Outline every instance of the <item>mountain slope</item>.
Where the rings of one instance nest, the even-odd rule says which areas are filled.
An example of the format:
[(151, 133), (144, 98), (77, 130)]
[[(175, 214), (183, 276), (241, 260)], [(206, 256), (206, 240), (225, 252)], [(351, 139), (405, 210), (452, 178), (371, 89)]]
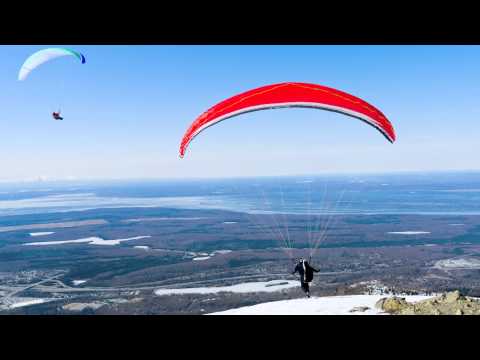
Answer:
[[(278, 301), (265, 303), (209, 314), (210, 315), (374, 315), (385, 314), (380, 310), (375, 308), (375, 303), (380, 299), (385, 297), (385, 295), (351, 295), (348, 296), (314, 297), (310, 298)], [(404, 297), (409, 302), (414, 302), (430, 298), (432, 296), (415, 295)], [(350, 312), (353, 308), (369, 307), (366, 309), (359, 309), (359, 311)]]

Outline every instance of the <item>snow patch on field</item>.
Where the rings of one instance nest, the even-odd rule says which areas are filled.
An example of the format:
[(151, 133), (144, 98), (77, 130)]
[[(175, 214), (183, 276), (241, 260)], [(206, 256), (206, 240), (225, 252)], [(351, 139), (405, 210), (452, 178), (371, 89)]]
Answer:
[(154, 291), (155, 294), (159, 296), (166, 295), (199, 294), (213, 294), (222, 292), (243, 293), (270, 292), (274, 292), (299, 286), (299, 282), (288, 280), (282, 281), (276, 280), (274, 281), (242, 283), (228, 286), (212, 287), (187, 288), (173, 289), (159, 289)]
[(74, 286), (77, 286), (83, 284), (87, 282), (87, 280), (73, 280), (72, 282)]
[(196, 257), (191, 260), (195, 261), (203, 261), (207, 260), (211, 258), (210, 256), (206, 256), (202, 257)]
[(434, 268), (441, 269), (480, 269), (480, 260), (476, 259), (462, 258), (459, 258), (455, 259), (448, 259), (440, 260), (435, 263)]
[(33, 237), (46, 236), (54, 234), (56, 232), (35, 232), (33, 233), (29, 233), (30, 236)]
[(209, 255), (212, 256), (219, 254), (227, 254), (232, 252), (232, 250), (216, 250), (214, 251)]
[[(375, 308), (376, 302), (386, 296), (376, 295), (352, 295), (348, 296), (314, 297), (307, 299), (298, 299), (270, 302), (209, 314), (212, 315), (378, 315), (385, 314), (380, 310)], [(406, 301), (411, 302), (415, 302), (426, 299), (432, 296), (414, 295), (412, 296), (405, 296)], [(355, 309), (364, 308), (358, 311), (351, 311)]]
[(67, 304), (62, 307), (64, 310), (71, 311), (78, 311), (78, 312), (82, 311), (86, 309), (90, 309), (95, 310), (101, 307), (106, 304), (99, 302), (92, 302), (90, 303), (73, 303)]
[(233, 251), (231, 250), (215, 250), (209, 254), (207, 253), (198, 253), (190, 252), (187, 254), (191, 257), (193, 261), (204, 261), (209, 259), (215, 256), (227, 254)]
[(135, 237), (123, 239), (107, 240), (98, 237), (93, 237), (85, 238), (74, 240), (54, 241), (40, 242), (25, 243), (24, 246), (38, 246), (59, 245), (63, 244), (82, 243), (86, 243), (90, 245), (104, 245), (111, 246), (118, 245), (122, 242), (149, 238), (152, 236), (139, 236)]
[(400, 231), (396, 232), (388, 232), (388, 234), (403, 235), (416, 235), (431, 234), (431, 232), (425, 231)]
[(122, 220), (122, 222), (127, 223), (150, 222), (161, 221), (182, 221), (197, 220), (206, 219), (203, 217), (146, 217), (144, 218), (137, 218)]
[(10, 309), (18, 308), (28, 306), (44, 303), (50, 301), (47, 299), (29, 299), (31, 300), (26, 300), (17, 302), (10, 305), (7, 307)]

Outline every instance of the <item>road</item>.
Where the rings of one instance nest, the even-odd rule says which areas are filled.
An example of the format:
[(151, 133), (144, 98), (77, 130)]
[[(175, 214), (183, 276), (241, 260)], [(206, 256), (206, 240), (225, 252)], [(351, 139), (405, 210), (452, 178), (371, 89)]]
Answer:
[(35, 283), (31, 284), (21, 287), (15, 287), (13, 291), (4, 296), (5, 299), (10, 298), (17, 295), (22, 292), (35, 287), (40, 286), (44, 283), (54, 280), (57, 281), (56, 279), (59, 277), (65, 275), (62, 273), (60, 273), (47, 278)]

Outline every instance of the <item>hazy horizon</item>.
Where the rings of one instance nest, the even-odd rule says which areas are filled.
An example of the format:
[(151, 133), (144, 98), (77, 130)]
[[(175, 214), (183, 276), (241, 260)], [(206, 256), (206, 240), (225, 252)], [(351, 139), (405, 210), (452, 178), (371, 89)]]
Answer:
[(134, 182), (138, 181), (153, 182), (157, 181), (162, 182), (202, 181), (229, 180), (241, 180), (265, 178), (265, 179), (272, 178), (298, 178), (345, 177), (360, 176), (371, 177), (402, 176), (408, 176), (436, 174), (455, 175), (453, 174), (463, 175), (480, 175), (480, 170), (467, 170), (439, 170), (423, 171), (419, 170), (413, 171), (407, 171), (363, 172), (338, 172), (302, 174), (266, 175), (223, 176), (211, 177), (206, 176), (202, 177), (144, 177), (140, 178), (128, 177), (120, 177), (116, 178), (110, 177), (102, 177), (56, 178), (35, 178), (11, 180), (4, 180), (0, 179), (0, 185), (53, 183), (98, 182)]

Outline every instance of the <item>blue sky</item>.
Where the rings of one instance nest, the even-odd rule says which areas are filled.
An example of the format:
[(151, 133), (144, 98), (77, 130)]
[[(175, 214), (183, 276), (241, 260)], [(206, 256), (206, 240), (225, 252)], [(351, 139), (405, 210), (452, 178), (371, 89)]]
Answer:
[[(0, 46), (0, 81), (3, 90), (0, 96), (2, 115), (0, 119), (0, 181), (36, 178), (166, 178), (309, 174), (329, 172), (372, 172), (480, 169), (478, 157), (480, 125), (477, 120), (480, 115), (480, 47), (476, 46), (95, 46), (66, 46), (84, 53), (88, 62), (82, 66), (72, 58), (56, 59), (37, 68), (24, 83), (16, 80), (21, 63), (33, 52), (49, 46)], [(254, 87), (285, 81), (311, 82), (337, 88), (363, 98), (384, 112), (394, 125), (398, 141), (391, 145), (375, 130), (359, 121), (339, 114), (310, 109), (284, 109), (256, 112), (230, 119), (206, 130), (193, 141), (185, 158), (178, 159), (178, 145), (188, 125), (206, 109), (225, 98)], [(50, 113), (60, 106), (66, 121), (56, 122), (51, 119)]]

